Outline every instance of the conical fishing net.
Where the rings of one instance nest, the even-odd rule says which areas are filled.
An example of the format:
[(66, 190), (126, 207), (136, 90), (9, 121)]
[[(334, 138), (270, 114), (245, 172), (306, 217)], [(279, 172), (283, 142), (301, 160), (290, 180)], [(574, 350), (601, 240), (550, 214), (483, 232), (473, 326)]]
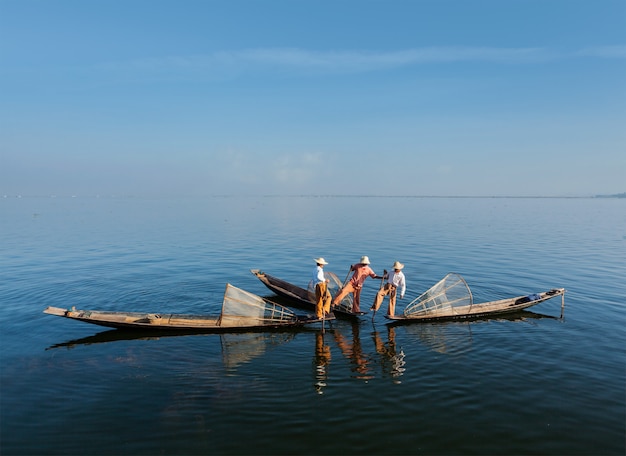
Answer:
[(222, 307), (221, 322), (221, 326), (247, 326), (270, 325), (298, 320), (296, 314), (289, 309), (231, 285), (227, 284)]
[(469, 287), (463, 278), (459, 275), (455, 273), (449, 273), (440, 281), (418, 297), (408, 304), (404, 311), (404, 316), (412, 316), (430, 313), (435, 313), (440, 310), (448, 310), (452, 308), (464, 306), (471, 306), (473, 302), (473, 298)]

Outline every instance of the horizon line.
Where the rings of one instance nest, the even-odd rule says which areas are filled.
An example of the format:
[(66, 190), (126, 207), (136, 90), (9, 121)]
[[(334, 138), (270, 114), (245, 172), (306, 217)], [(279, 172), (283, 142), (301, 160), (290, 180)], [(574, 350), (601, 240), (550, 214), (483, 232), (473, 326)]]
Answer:
[(55, 194), (45, 195), (29, 194), (31, 195), (17, 194), (12, 195), (6, 194), (2, 194), (2, 199), (39, 198), (107, 198), (111, 199), (118, 198), (144, 198), (148, 199), (155, 198), (235, 198), (239, 197), (246, 198), (252, 197), (261, 198), (414, 198), (469, 199), (579, 199), (602, 198), (626, 198), (626, 192), (621, 193), (609, 194), (577, 195), (416, 195), (406, 194), (390, 195), (368, 194), (361, 195), (355, 194), (216, 194), (198, 195), (186, 194), (188, 195), (174, 194), (169, 195), (163, 194), (87, 194), (65, 194), (61, 195)]

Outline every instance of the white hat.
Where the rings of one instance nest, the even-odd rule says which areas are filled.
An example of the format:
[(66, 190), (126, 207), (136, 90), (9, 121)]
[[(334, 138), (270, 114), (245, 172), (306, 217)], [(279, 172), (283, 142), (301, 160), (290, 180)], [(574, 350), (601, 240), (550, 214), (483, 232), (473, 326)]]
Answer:
[(361, 264), (370, 264), (370, 260), (369, 260), (368, 256), (362, 256), (361, 260), (360, 261)]
[(393, 269), (397, 269), (400, 270), (404, 268), (404, 265), (397, 261), (395, 261), (395, 263), (393, 265)]
[(328, 264), (324, 259), (323, 257), (319, 257), (321, 258), (316, 258), (313, 260), (317, 263), (315, 264), (320, 264), (324, 265)]

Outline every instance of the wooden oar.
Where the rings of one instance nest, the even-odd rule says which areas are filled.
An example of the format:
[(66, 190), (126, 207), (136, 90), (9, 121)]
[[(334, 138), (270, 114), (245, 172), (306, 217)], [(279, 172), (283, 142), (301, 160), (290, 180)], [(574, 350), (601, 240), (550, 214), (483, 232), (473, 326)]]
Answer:
[(352, 265), (351, 265), (345, 279), (344, 280), (342, 284), (342, 288), (345, 287), (348, 281), (349, 276), (352, 271)]

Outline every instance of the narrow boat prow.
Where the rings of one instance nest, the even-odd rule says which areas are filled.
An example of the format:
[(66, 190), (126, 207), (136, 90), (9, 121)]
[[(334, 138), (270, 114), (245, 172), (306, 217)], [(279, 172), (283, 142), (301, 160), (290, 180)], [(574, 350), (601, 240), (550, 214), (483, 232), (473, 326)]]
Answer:
[(44, 310), (43, 312), (47, 314), (59, 316), (67, 316), (67, 313), (71, 311), (70, 309), (64, 309), (56, 307), (50, 306), (45, 309)]

